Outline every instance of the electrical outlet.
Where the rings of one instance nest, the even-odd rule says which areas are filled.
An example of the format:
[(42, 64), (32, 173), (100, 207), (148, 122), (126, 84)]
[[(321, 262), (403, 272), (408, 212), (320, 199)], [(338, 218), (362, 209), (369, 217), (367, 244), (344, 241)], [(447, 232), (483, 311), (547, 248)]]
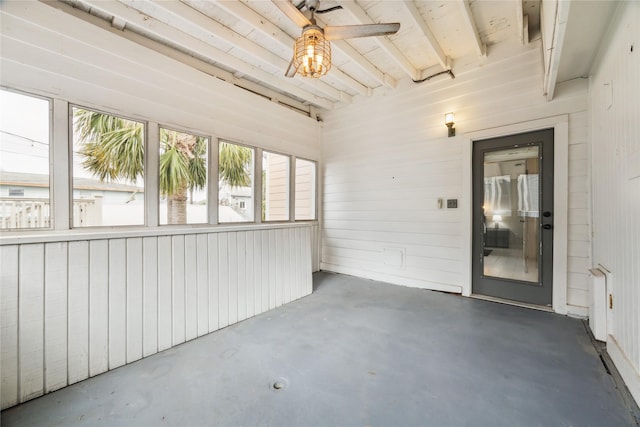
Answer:
[(447, 199), (447, 207), (448, 209), (453, 208), (457, 208), (457, 204), (458, 200), (456, 199)]

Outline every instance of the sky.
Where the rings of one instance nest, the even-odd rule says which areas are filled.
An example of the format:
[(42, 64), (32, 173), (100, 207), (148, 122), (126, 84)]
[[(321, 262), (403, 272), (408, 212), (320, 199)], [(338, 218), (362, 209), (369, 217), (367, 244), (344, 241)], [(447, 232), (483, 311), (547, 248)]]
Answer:
[(0, 90), (0, 170), (13, 172), (48, 173), (49, 167), (49, 129), (50, 107), (48, 101), (3, 90)]

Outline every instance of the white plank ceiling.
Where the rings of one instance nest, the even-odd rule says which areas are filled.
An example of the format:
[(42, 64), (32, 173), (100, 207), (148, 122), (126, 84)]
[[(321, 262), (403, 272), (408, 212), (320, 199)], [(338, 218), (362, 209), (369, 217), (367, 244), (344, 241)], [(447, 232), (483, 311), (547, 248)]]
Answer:
[[(393, 88), (403, 82), (420, 80), (450, 69), (456, 73), (456, 62), (481, 66), (493, 46), (500, 44), (523, 45), (540, 37), (540, 18), (541, 0), (457, 0), (419, 1), (322, 0), (320, 10), (339, 6), (343, 8), (316, 16), (319, 25), (351, 25), (386, 22), (400, 22), (400, 31), (391, 36), (332, 41), (333, 66), (327, 75), (319, 79), (301, 77), (285, 78), (284, 73), (291, 58), (294, 39), (300, 35), (301, 30), (272, 1), (262, 0), (60, 0), (47, 3), (188, 64), (202, 71), (259, 94), (308, 113), (313, 109), (332, 109), (372, 95), (380, 88)], [(575, 57), (570, 46), (562, 52), (572, 61), (556, 63), (551, 87), (551, 99), (558, 69), (563, 80), (584, 76), (590, 66), (591, 57)], [(585, 50), (581, 40), (596, 42), (606, 27), (601, 23), (598, 31), (586, 32), (582, 25), (565, 26), (574, 32), (568, 38), (575, 45), (574, 51)], [(602, 5), (613, 2), (574, 2), (571, 8), (579, 10), (581, 16), (588, 15), (596, 22), (607, 22), (597, 17), (610, 14), (611, 5), (603, 12)], [(573, 6), (574, 3), (600, 4), (600, 9), (583, 5)], [(304, 0), (294, 0), (296, 6)], [(540, 90), (548, 92), (548, 85)]]

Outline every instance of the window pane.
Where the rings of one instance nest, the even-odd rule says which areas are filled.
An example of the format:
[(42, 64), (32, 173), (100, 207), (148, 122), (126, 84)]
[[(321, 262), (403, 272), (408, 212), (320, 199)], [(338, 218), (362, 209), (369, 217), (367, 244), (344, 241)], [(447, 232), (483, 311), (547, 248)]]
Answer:
[(218, 214), (220, 223), (243, 222), (254, 222), (254, 191), (253, 186), (254, 178), (254, 149), (222, 141), (219, 145), (219, 193)]
[(73, 227), (131, 225), (144, 225), (144, 127), (143, 123), (85, 109), (73, 108)]
[(207, 155), (208, 139), (203, 137), (171, 130), (160, 128), (160, 157), (159, 172), (160, 198), (159, 216), (160, 224), (195, 224), (208, 223), (207, 206)]
[(45, 100), (3, 90), (0, 90), (0, 159), (0, 229), (41, 228), (51, 227), (50, 211), (49, 170), (50, 135), (49, 126), (50, 121), (49, 102)]
[(295, 166), (295, 220), (316, 220), (316, 166), (315, 162), (300, 159), (296, 159)]
[(289, 219), (289, 157), (282, 155), (267, 152), (263, 152), (263, 195), (262, 218), (265, 221), (285, 221)]

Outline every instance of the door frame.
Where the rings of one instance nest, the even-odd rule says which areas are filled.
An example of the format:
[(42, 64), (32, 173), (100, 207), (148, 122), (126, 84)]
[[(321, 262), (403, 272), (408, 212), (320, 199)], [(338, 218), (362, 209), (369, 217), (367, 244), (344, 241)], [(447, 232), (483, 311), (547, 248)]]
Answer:
[(568, 287), (567, 283), (568, 211), (568, 133), (568, 115), (559, 115), (530, 121), (470, 132), (463, 135), (463, 145), (462, 149), (463, 159), (462, 171), (463, 175), (463, 185), (462, 192), (465, 196), (462, 201), (462, 212), (465, 218), (463, 224), (464, 228), (462, 246), (466, 259), (464, 264), (467, 269), (466, 279), (462, 286), (462, 295), (467, 296), (472, 296), (472, 233), (473, 227), (472, 222), (473, 216), (472, 207), (472, 147), (474, 141), (551, 128), (554, 128), (554, 228), (553, 251), (553, 277), (552, 308), (554, 312), (561, 314), (567, 314), (567, 295)]

